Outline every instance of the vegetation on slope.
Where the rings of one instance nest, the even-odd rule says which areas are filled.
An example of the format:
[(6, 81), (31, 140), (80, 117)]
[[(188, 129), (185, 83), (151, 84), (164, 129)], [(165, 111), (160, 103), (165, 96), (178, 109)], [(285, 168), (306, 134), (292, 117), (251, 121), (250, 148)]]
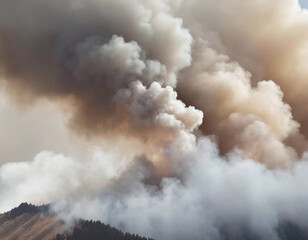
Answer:
[(8, 211), (7, 216), (9, 219), (13, 219), (23, 214), (29, 213), (30, 214), (35, 214), (39, 213), (48, 212), (49, 208), (49, 205), (36, 206), (31, 204), (25, 203), (23, 203), (18, 206), (19, 207), (13, 208), (9, 213)]
[(142, 237), (134, 234), (124, 233), (117, 229), (108, 225), (106, 225), (98, 221), (89, 221), (81, 220), (73, 229), (71, 233), (67, 234), (58, 234), (54, 240), (153, 240), (153, 239)]

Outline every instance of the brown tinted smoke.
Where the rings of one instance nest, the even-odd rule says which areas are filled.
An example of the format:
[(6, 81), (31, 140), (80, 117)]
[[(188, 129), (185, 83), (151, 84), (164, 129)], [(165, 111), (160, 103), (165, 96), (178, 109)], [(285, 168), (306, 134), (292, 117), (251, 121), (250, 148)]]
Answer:
[[(307, 16), (299, 7), (296, 0), (277, 1), (252, 1), (243, 4), (240, 0), (224, 1), (140, 1), (134, 0), (128, 4), (123, 1), (43, 1), (39, 0), (17, 1), (4, 0), (0, 4), (0, 55), (1, 77), (7, 82), (8, 90), (20, 101), (30, 103), (41, 97), (50, 98), (69, 105), (73, 114), (71, 125), (76, 130), (89, 136), (124, 135), (150, 142), (152, 146), (161, 145), (160, 149), (177, 138), (177, 152), (184, 146), (193, 146), (195, 141), (192, 131), (201, 124), (204, 111), (206, 117), (201, 128), (205, 134), (212, 134), (216, 136), (223, 154), (237, 148), (247, 157), (262, 162), (271, 167), (287, 165), (298, 158), (306, 148), (306, 111), (301, 102), (305, 101), (306, 71), (303, 63), (307, 50), (305, 41)], [(179, 99), (174, 89), (178, 85)], [(193, 106), (187, 108), (183, 102)]]

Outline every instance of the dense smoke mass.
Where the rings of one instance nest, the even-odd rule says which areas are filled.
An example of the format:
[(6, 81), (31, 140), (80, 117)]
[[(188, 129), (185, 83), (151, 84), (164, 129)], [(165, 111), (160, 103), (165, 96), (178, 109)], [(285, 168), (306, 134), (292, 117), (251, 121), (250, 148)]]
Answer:
[(308, 11), (301, 8), (297, 0), (154, 0), (76, 0), (1, 0), (0, 5), (0, 125), (0, 211), (5, 211), (25, 201), (37, 204), (53, 203), (53, 211), (65, 213), (67, 222), (79, 218), (101, 220), (121, 229), (162, 240), (213, 239), (281, 239), (276, 229), (282, 221), (291, 221), (305, 231), (308, 226), (308, 187), (306, 179), (308, 171), (308, 111), (306, 106), (308, 81)]

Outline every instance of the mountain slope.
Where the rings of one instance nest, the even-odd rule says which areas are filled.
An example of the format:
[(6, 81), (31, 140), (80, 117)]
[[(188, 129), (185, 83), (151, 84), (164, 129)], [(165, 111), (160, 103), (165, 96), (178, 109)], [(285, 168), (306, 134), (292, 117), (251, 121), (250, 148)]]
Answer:
[(71, 226), (69, 229), (61, 219), (60, 215), (51, 214), (47, 205), (38, 207), (27, 203), (23, 203), (18, 207), (13, 209), (9, 212), (0, 215), (0, 239), (3, 240), (152, 240), (137, 235), (126, 233), (125, 234), (115, 228), (111, 227), (100, 222), (87, 221), (83, 220), (76, 221), (75, 225)]
[(64, 228), (64, 223), (59, 216), (47, 214), (47, 207), (35, 207), (35, 206), (23, 203), (17, 208), (12, 209), (11, 211), (0, 215), (0, 240), (23, 240), (27, 239), (32, 240), (48, 240), (54, 238), (58, 232), (63, 232)]
[(106, 225), (98, 221), (88, 221), (82, 220), (78, 222), (78, 224), (67, 234), (58, 234), (55, 239), (56, 240), (112, 240), (153, 240), (153, 239), (142, 237), (139, 236), (134, 234), (124, 233), (108, 225)]

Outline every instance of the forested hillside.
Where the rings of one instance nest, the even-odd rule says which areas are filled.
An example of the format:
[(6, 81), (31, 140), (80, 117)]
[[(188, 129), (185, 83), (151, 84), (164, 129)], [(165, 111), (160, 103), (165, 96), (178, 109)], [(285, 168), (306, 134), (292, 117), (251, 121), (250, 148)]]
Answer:
[(0, 215), (0, 239), (3, 240), (153, 240), (153, 239), (142, 237), (134, 234), (124, 233), (115, 228), (97, 221), (93, 222), (93, 221), (77, 220), (71, 229), (67, 229), (65, 223), (59, 215), (51, 213), (49, 210), (49, 205), (37, 206), (26, 203), (22, 203), (17, 207), (8, 212)]
[(89, 221), (81, 220), (73, 229), (71, 233), (67, 234), (58, 234), (54, 240), (152, 240), (154, 239), (142, 237), (134, 234), (125, 233), (125, 234), (117, 229), (112, 227), (108, 225), (106, 225), (98, 221)]

